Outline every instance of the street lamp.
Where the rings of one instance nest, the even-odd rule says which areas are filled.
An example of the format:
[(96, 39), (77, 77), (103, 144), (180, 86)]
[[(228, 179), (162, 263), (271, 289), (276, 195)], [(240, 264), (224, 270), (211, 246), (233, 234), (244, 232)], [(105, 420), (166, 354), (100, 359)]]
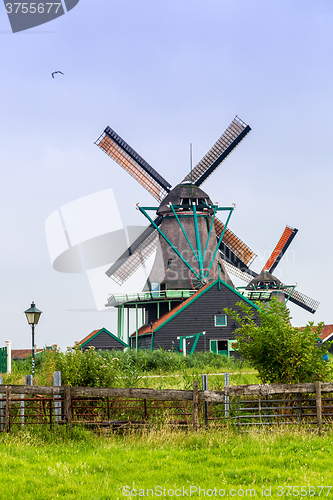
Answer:
[(34, 328), (36, 324), (37, 326), (41, 313), (42, 315), (42, 311), (38, 310), (35, 306), (34, 302), (32, 302), (31, 307), (25, 311), (24, 312), (26, 315), (27, 320), (30, 325), (31, 325), (32, 329), (32, 376), (34, 376), (35, 369), (34, 350)]

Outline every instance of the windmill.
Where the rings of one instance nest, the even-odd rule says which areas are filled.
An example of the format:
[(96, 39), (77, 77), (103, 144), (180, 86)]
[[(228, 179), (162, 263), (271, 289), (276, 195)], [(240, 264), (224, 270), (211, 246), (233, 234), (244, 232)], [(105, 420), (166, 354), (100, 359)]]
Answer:
[[(314, 313), (319, 303), (290, 287), (284, 285), (271, 274), (279, 262), (298, 230), (287, 227), (268, 261), (259, 275), (249, 268), (257, 255), (235, 234), (227, 226), (234, 207), (220, 207), (212, 202), (209, 197), (200, 187), (203, 183), (227, 157), (250, 131), (250, 126), (236, 116), (222, 135), (208, 152), (180, 183), (172, 189), (171, 185), (113, 130), (108, 126), (95, 143), (142, 185), (159, 203), (159, 207), (136, 207), (148, 218), (149, 224), (143, 232), (105, 273), (121, 286), (157, 249), (154, 263), (145, 287), (149, 291), (197, 289), (220, 276), (222, 280), (232, 285), (229, 273), (249, 283), (244, 294), (250, 295), (259, 291), (278, 294), (310, 312)], [(229, 213), (225, 223), (216, 218), (216, 213), (223, 210)], [(153, 210), (158, 217), (152, 218), (148, 213)]]

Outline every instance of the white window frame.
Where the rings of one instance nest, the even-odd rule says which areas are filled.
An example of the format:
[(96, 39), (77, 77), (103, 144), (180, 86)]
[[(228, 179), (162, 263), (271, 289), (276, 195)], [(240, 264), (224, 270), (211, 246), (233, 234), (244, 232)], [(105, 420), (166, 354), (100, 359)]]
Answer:
[[(214, 326), (217, 327), (223, 327), (227, 326), (227, 315), (225, 314), (218, 314), (214, 315)], [(219, 324), (217, 318), (219, 317), (224, 318), (225, 324)]]

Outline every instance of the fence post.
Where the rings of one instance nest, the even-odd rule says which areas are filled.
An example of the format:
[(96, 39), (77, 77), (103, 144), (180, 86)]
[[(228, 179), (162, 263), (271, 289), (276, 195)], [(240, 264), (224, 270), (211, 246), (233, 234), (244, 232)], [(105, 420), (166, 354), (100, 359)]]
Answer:
[(24, 428), (25, 416), (25, 403), (24, 398), (25, 400), (25, 396), (24, 394), (20, 394), (20, 415), (22, 428)]
[(11, 373), (11, 349), (12, 341), (10, 340), (6, 340), (5, 343), (6, 343), (7, 351), (7, 372), (8, 374)]
[(195, 380), (193, 383), (193, 429), (196, 430), (198, 429), (198, 381)]
[(70, 387), (69, 385), (65, 385), (64, 388), (64, 407), (65, 419), (69, 427), (72, 423), (71, 401)]
[(319, 432), (319, 434), (321, 433), (322, 425), (322, 407), (321, 388), (321, 383), (322, 382), (319, 381), (315, 382), (316, 400), (317, 423)]
[[(208, 407), (209, 403), (206, 401), (204, 401), (203, 404), (203, 414), (204, 422), (205, 426), (208, 426), (209, 423), (208, 418)], [(204, 391), (208, 390), (208, 375), (204, 374), (206, 375), (202, 375), (202, 387)]]
[[(61, 405), (62, 407), (61, 401), (54, 401), (54, 405), (55, 421), (58, 422), (61, 420), (62, 416), (62, 410)], [(57, 387), (61, 387), (61, 371), (55, 371), (53, 375), (53, 385)], [(62, 396), (58, 395), (54, 395), (54, 399), (58, 399)]]
[[(26, 395), (22, 394), (20, 396), (21, 401), (20, 402), (20, 415), (22, 427), (24, 427), (25, 419), (25, 400), (24, 402), (25, 396)], [(32, 386), (33, 384), (33, 379), (32, 375), (25, 375), (25, 385)]]
[[(225, 418), (228, 418), (229, 416), (229, 396), (227, 395), (225, 395)], [(229, 373), (225, 373), (225, 387), (228, 386), (229, 386)]]
[(10, 411), (11, 393), (11, 386), (7, 386), (6, 389), (6, 432), (9, 433), (10, 431)]
[[(4, 406), (3, 399), (3, 395), (1, 392), (0, 397), (0, 431), (3, 431), (4, 429)], [(3, 377), (0, 377), (0, 383), (2, 386), (3, 382)]]

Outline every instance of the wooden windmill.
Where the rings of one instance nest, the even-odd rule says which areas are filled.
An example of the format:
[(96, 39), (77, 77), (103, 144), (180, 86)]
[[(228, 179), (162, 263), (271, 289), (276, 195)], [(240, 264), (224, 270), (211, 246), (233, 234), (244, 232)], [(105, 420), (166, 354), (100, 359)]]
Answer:
[[(248, 282), (246, 293), (250, 296), (257, 291), (276, 292), (310, 312), (314, 313), (319, 304), (303, 294), (282, 284), (272, 274), (298, 230), (290, 228), (285, 230), (275, 250), (259, 275), (249, 268), (256, 256), (244, 242), (229, 229), (228, 223), (234, 207), (220, 207), (212, 202), (209, 197), (200, 187), (203, 183), (227, 157), (250, 131), (251, 127), (236, 116), (229, 126), (215, 144), (186, 177), (174, 188), (111, 128), (107, 127), (96, 143), (105, 153), (113, 159), (150, 192), (159, 203), (159, 207), (137, 207), (149, 221), (149, 225), (142, 233), (105, 273), (120, 285), (125, 282), (157, 248), (155, 260), (145, 288), (152, 291), (197, 289), (219, 277), (232, 286), (229, 273)], [(227, 215), (225, 223), (215, 217), (218, 211), (225, 211)], [(151, 210), (155, 212), (155, 217), (150, 215)]]

